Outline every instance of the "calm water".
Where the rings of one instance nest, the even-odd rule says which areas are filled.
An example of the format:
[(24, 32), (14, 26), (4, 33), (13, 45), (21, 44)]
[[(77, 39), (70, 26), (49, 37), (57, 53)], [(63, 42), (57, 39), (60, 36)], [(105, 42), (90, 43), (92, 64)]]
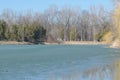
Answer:
[[(115, 49), (105, 48), (108, 46), (100, 46), (102, 45), (97, 46), (89, 45), (90, 46), (70, 45), (1, 45), (0, 48), (0, 80), (91, 80), (101, 80), (99, 77), (100, 76), (104, 76), (104, 79), (101, 79), (104, 80), (112, 80), (111, 72), (111, 68), (109, 64), (113, 64), (112, 63), (120, 58), (120, 51), (119, 49)], [(102, 71), (102, 74), (98, 74), (101, 73)], [(90, 77), (93, 76), (95, 77)]]

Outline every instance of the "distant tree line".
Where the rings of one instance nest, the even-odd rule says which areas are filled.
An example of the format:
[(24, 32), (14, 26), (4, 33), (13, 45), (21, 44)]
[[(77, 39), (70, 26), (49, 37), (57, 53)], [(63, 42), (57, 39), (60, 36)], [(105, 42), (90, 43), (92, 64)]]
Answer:
[(52, 42), (59, 41), (102, 41), (102, 37), (107, 33), (104, 32), (107, 32), (112, 29), (112, 25), (110, 16), (109, 12), (107, 12), (103, 6), (98, 6), (100, 7), (96, 8), (93, 6), (88, 10), (82, 10), (79, 8), (64, 7), (60, 9), (55, 6), (50, 6), (50, 7), (43, 12), (44, 13), (36, 12), (36, 13), (31, 10), (29, 10), (25, 12), (15, 12), (9, 9), (5, 9), (0, 15), (0, 40), (13, 41), (20, 41), (32, 42), (36, 43), (46, 41)]
[(9, 26), (9, 24), (7, 24), (4, 20), (0, 20), (0, 40), (3, 41), (14, 41), (23, 42), (23, 41), (27, 42), (38, 43), (42, 42), (46, 40), (46, 29), (40, 25), (34, 24), (35, 25), (32, 24), (31, 26), (27, 26), (16, 24), (12, 24), (14, 25)]

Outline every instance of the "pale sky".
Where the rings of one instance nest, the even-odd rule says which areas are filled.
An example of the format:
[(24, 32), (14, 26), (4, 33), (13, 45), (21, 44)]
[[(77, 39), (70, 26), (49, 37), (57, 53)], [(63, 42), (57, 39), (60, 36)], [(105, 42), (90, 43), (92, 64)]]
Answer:
[(60, 8), (66, 5), (68, 6), (75, 7), (80, 7), (82, 9), (87, 9), (92, 5), (99, 6), (97, 5), (102, 5), (106, 8), (104, 9), (111, 10), (113, 8), (113, 4), (111, 0), (0, 0), (0, 11), (4, 10), (5, 9), (10, 9), (16, 11), (24, 11), (30, 9), (32, 9), (34, 11), (39, 11), (41, 12), (48, 8), (49, 6), (54, 5), (58, 6), (58, 8)]

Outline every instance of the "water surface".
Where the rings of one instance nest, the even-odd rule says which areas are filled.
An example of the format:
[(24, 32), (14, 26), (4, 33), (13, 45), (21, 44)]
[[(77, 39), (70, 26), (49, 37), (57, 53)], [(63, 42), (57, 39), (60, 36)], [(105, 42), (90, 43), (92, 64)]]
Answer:
[(112, 80), (112, 77), (110, 71), (111, 68), (107, 67), (103, 67), (113, 63), (120, 58), (120, 51), (119, 49), (115, 49), (105, 48), (108, 46), (99, 45), (95, 46), (95, 45), (52, 45), (0, 45), (0, 80), (91, 80), (89, 79), (93, 80), (94, 79), (90, 77), (95, 75), (94, 80), (101, 80), (99, 77), (101, 74), (99, 75), (96, 73), (100, 73), (98, 72), (103, 71), (102, 74), (103, 74), (108, 74), (104, 76), (104, 80)]

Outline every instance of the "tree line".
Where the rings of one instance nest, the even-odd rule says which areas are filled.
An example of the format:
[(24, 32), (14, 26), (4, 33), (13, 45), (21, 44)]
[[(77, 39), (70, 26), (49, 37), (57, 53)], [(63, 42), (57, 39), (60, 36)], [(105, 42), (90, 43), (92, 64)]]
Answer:
[(9, 9), (6, 9), (1, 12), (3, 13), (0, 13), (0, 40), (13, 41), (20, 41), (32, 42), (36, 43), (46, 41), (50, 42), (65, 41), (103, 41), (104, 39), (103, 40), (104, 35), (112, 29), (112, 25), (110, 16), (111, 16), (107, 10), (102, 6), (97, 7), (91, 6), (90, 9), (86, 10), (82, 10), (79, 8), (74, 8), (65, 6), (60, 9), (56, 6), (52, 5), (54, 6), (51, 6), (43, 12), (34, 12), (31, 10), (29, 10), (25, 12), (16, 12)]

